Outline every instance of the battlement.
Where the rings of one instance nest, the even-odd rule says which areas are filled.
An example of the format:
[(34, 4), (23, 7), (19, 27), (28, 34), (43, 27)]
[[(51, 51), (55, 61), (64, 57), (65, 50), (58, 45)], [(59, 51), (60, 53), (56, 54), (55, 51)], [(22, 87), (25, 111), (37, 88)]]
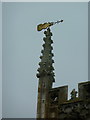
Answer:
[(49, 97), (51, 106), (52, 105), (56, 103), (58, 104), (64, 102), (68, 99), (68, 86), (60, 86), (62, 87), (52, 88), (49, 92)]
[(83, 82), (78, 84), (78, 97), (83, 100), (86, 99), (90, 99), (90, 81), (86, 82)]
[[(49, 117), (52, 118), (60, 118), (60, 120), (74, 120), (78, 119), (82, 120), (86, 120), (86, 118), (90, 118), (90, 112), (89, 114), (90, 108), (90, 81), (86, 82), (83, 82), (78, 84), (78, 97), (77, 97), (73, 95), (74, 97), (68, 100), (68, 86), (63, 86), (55, 88), (52, 88), (49, 92)], [(74, 92), (76, 92), (75, 90)]]
[(69, 101), (68, 98), (68, 86), (62, 86), (55, 88), (50, 89), (49, 94), (50, 104), (52, 105), (64, 103), (66, 102), (67, 103), (72, 102), (76, 102), (80, 100), (90, 99), (90, 81), (86, 82), (84, 82), (78, 83), (78, 92), (76, 91), (74, 92), (78, 93), (78, 97), (74, 95), (76, 93), (72, 93), (74, 97), (73, 96), (73, 100), (72, 97)]

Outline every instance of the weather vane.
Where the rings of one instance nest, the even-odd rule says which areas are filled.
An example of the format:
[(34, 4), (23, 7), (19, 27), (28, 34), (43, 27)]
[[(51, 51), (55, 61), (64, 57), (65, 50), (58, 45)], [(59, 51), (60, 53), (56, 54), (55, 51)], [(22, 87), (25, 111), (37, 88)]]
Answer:
[(37, 25), (37, 31), (40, 31), (54, 25), (59, 23), (64, 21), (62, 20), (54, 22), (49, 22), (42, 24)]

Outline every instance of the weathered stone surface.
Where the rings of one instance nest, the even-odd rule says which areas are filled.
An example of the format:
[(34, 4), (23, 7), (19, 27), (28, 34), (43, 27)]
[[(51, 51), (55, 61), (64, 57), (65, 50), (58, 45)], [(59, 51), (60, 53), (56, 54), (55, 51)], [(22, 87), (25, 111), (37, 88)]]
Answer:
[(90, 97), (90, 81), (86, 82), (83, 82), (78, 84), (78, 88), (79, 96), (80, 99), (89, 99)]
[(45, 43), (44, 45), (43, 43), (43, 50), (41, 51), (42, 55), (41, 57), (40, 55), (41, 62), (39, 62), (39, 67), (37, 71), (38, 71), (37, 77), (39, 78), (38, 89), (38, 95), (37, 112), (37, 118), (47, 118), (47, 120), (50, 120), (51, 118), (59, 120), (90, 120), (90, 81), (81, 83), (78, 84), (78, 97), (77, 94), (77, 90), (76, 92), (74, 88), (72, 92), (71, 93), (71, 98), (72, 99), (68, 100), (68, 86), (63, 86), (55, 88), (52, 88), (53, 81), (54, 83), (55, 81), (54, 76), (55, 76), (54, 72), (54, 68), (53, 66), (54, 60), (52, 59), (53, 55), (52, 51), (53, 47), (50, 45), (54, 42), (51, 39), (52, 33), (51, 33), (49, 28), (44, 32), (45, 36), (43, 39)]

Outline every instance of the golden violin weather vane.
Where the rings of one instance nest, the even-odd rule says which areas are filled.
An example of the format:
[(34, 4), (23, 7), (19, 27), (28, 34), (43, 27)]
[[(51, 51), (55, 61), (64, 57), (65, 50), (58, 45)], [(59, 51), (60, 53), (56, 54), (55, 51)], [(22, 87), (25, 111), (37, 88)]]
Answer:
[(37, 31), (40, 31), (54, 25), (59, 23), (64, 21), (62, 20), (54, 22), (49, 22), (37, 25)]

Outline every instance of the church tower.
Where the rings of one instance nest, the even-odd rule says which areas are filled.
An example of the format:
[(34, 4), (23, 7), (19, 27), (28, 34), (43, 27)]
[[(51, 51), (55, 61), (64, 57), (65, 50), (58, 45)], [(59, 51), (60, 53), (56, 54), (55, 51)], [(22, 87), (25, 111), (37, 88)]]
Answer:
[(48, 23), (40, 24), (37, 26), (37, 30), (40, 31), (44, 29), (46, 29), (45, 33), (44, 31), (45, 37), (42, 39), (44, 40), (43, 49), (41, 52), (42, 54), (40, 57), (41, 61), (39, 63), (39, 67), (37, 71), (38, 71), (37, 75), (38, 81), (38, 94), (37, 111), (37, 120), (38, 120), (38, 118), (49, 118), (64, 120), (90, 120), (90, 81), (81, 83), (78, 84), (78, 96), (76, 96), (77, 90), (76, 92), (74, 88), (71, 93), (71, 97), (72, 98), (68, 99), (68, 85), (66, 85), (58, 87), (53, 88), (52, 86), (55, 81), (54, 76), (54, 69), (53, 65), (54, 61), (52, 58), (54, 56), (52, 52), (53, 49), (52, 44), (53, 42), (51, 38), (52, 36), (52, 34), (50, 30), (50, 26), (55, 24), (58, 23), (62, 22), (63, 20), (60, 21)]
[(54, 61), (52, 58), (54, 56), (52, 52), (53, 49), (52, 44), (53, 42), (51, 38), (52, 34), (50, 30), (50, 28), (46, 28), (48, 29), (45, 32), (44, 30), (45, 37), (43, 39), (45, 43), (43, 45), (43, 50), (41, 51), (42, 55), (41, 57), (40, 55), (41, 62), (39, 62), (39, 66), (40, 66), (37, 71), (38, 71), (37, 78), (39, 78), (38, 85), (38, 96), (37, 111), (37, 118), (48, 118), (48, 105), (49, 101), (48, 94), (49, 96), (49, 91), (52, 87), (54, 81), (55, 83), (54, 74), (54, 69), (53, 65)]

